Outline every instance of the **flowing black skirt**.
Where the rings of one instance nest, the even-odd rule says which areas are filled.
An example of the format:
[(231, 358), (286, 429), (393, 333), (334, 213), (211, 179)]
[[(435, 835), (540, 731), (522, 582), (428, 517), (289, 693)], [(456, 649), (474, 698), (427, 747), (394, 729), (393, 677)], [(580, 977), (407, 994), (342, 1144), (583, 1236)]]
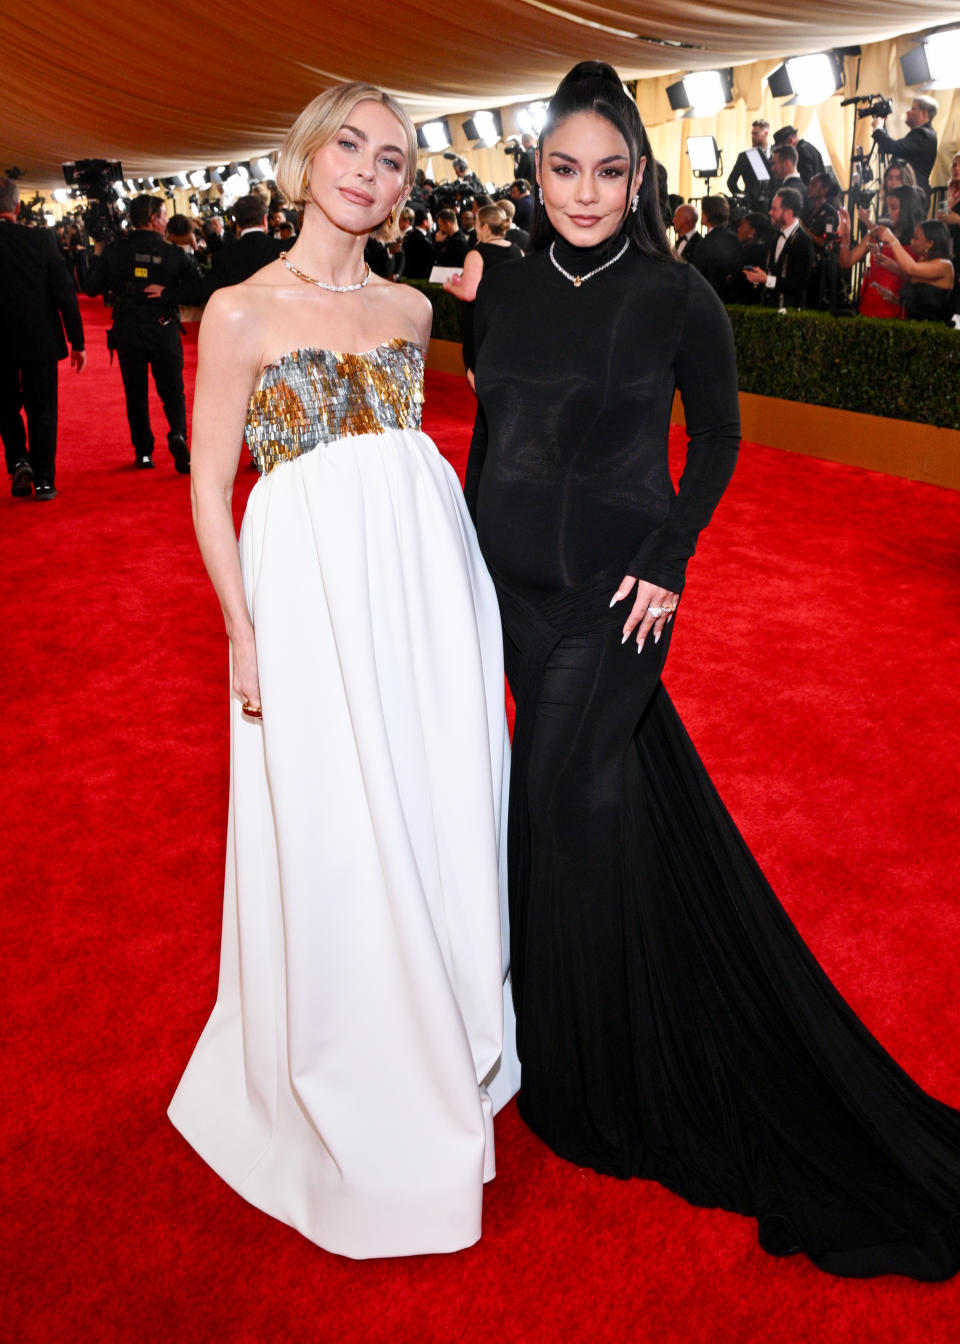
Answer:
[(510, 805), (510, 879), (512, 969), (522, 1067), (521, 1116), (559, 1156), (614, 1176), (652, 1178), (696, 1204), (721, 1207), (758, 1218), (760, 1243), (771, 1254), (805, 1253), (823, 1270), (846, 1277), (898, 1273), (933, 1282), (960, 1269), (960, 1114), (924, 1093), (887, 1054), (833, 987), (777, 900), (713, 787), (659, 679), (669, 642), (620, 645), (625, 606), (606, 608), (622, 574), (536, 600), (498, 581), (509, 676), (517, 703)]

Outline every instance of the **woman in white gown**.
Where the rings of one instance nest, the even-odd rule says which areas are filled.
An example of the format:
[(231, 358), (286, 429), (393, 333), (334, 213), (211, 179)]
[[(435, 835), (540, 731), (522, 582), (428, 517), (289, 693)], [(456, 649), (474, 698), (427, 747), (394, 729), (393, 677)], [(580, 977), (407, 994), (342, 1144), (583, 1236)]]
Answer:
[[(419, 292), (372, 277), (362, 259), (366, 235), (403, 206), (416, 164), (415, 134), (401, 107), (374, 87), (353, 83), (321, 95), (302, 112), (281, 150), (278, 184), (305, 207), (303, 229), (291, 253), (210, 300), (201, 328), (193, 428), (193, 513), (202, 556), (221, 603), (232, 654), (231, 780), (220, 976), (217, 1002), (170, 1106), (170, 1119), (206, 1162), (243, 1197), (331, 1251), (359, 1258), (458, 1250), (480, 1236), (483, 1182), (494, 1176), (492, 1114), (519, 1085), (510, 1008), (504, 1035), (505, 967), (501, 929), (507, 754), (499, 609), (455, 475), (420, 429), (424, 351), (431, 331), (431, 306)], [(248, 501), (238, 548), (229, 505), (244, 438), (262, 474)]]

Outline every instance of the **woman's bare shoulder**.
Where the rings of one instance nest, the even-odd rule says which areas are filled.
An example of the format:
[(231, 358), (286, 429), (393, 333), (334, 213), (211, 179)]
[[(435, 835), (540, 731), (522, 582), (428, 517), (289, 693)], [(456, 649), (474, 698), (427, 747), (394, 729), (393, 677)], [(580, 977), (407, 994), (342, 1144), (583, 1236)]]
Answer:
[(425, 348), (429, 338), (432, 325), (433, 309), (430, 300), (423, 292), (411, 285), (382, 280), (379, 276), (375, 293), (377, 300), (389, 306), (393, 314), (393, 324), (406, 328), (395, 333), (406, 337), (412, 328), (417, 334), (417, 342)]

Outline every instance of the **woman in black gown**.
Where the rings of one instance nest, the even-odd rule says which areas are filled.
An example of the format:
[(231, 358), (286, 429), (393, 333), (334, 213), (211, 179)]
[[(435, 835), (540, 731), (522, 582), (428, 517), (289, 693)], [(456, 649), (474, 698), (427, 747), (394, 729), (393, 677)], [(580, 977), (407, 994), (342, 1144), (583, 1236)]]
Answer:
[[(660, 681), (687, 562), (732, 473), (740, 438), (735, 358), (727, 315), (701, 275), (673, 259), (659, 218), (654, 162), (637, 111), (610, 67), (586, 62), (566, 76), (551, 104), (537, 155), (542, 196), (532, 256), (484, 278), (476, 310), (478, 413), (465, 487), (483, 551), (499, 590), (509, 678), (517, 703), (510, 809), (512, 969), (523, 1076), (519, 1107), (526, 1122), (561, 1156), (608, 1174), (654, 1178), (696, 1204), (725, 1207), (758, 1218), (761, 1245), (775, 1255), (803, 1251), (822, 1269), (845, 1276), (897, 1272), (932, 1281), (951, 1276), (960, 1266), (960, 1114), (927, 1096), (901, 1071), (838, 995), (780, 906), (716, 793)], [(667, 470), (667, 437), (675, 386), (683, 395), (690, 446), (677, 493)]]

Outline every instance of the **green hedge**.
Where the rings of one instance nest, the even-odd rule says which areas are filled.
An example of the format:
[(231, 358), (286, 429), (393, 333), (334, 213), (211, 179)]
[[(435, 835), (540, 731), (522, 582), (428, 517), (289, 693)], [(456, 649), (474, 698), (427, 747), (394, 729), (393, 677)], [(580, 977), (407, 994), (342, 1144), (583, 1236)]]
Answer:
[(430, 299), (434, 311), (432, 333), (433, 339), (461, 342), (461, 320), (460, 313), (461, 301), (445, 291), (441, 286), (425, 280), (406, 280), (405, 283), (420, 290)]
[(822, 312), (796, 311), (781, 314), (769, 309), (733, 306), (728, 309), (736, 341), (740, 391), (951, 428), (960, 428), (960, 333), (943, 324), (870, 318), (835, 318)]
[[(730, 306), (729, 310), (737, 349), (740, 391), (951, 428), (960, 429), (960, 333), (940, 324), (866, 318), (837, 318), (811, 310), (780, 314), (770, 309)], [(433, 338), (460, 342), (460, 301), (428, 281), (407, 281), (427, 294), (434, 308)]]

